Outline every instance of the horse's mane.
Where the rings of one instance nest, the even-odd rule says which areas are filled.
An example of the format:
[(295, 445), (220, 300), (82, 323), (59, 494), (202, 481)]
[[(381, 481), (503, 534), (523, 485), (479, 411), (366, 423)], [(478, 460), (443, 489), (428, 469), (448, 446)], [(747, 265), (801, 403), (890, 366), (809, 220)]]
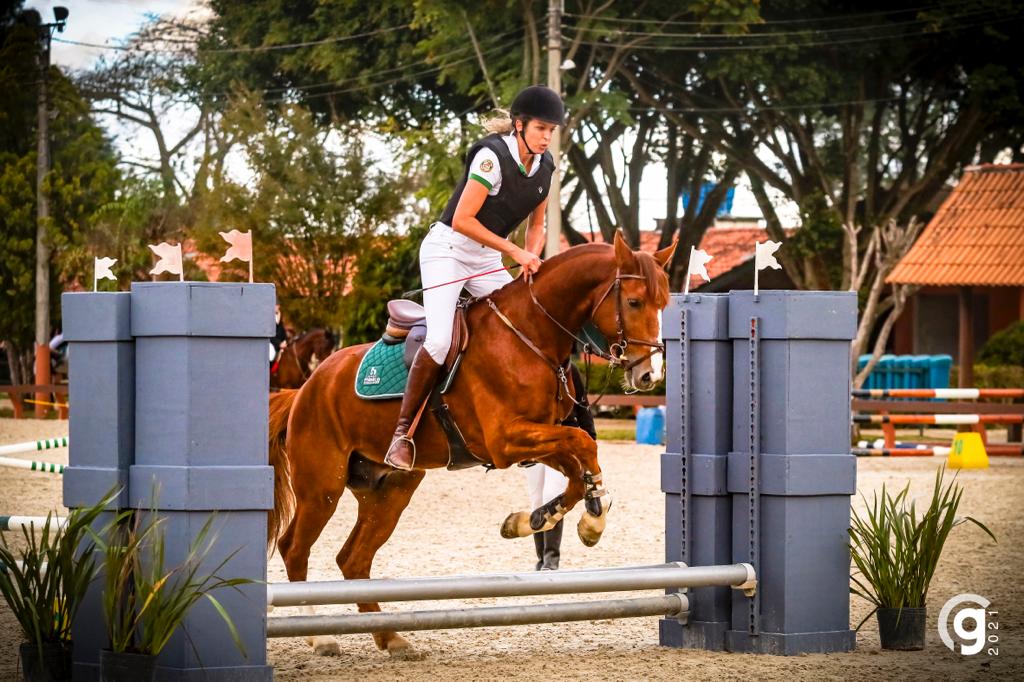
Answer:
[[(669, 302), (669, 279), (664, 269), (650, 253), (633, 251), (633, 254), (639, 270), (639, 274), (643, 277), (648, 291), (653, 293), (657, 307), (664, 308)], [(553, 256), (545, 261), (537, 275), (538, 279), (545, 276), (545, 271), (549, 272), (584, 258), (591, 258), (595, 256), (606, 256), (610, 258), (610, 267), (615, 267), (614, 245), (606, 243), (588, 243), (572, 247)], [(525, 285), (522, 277), (518, 277), (502, 289), (509, 290)]]

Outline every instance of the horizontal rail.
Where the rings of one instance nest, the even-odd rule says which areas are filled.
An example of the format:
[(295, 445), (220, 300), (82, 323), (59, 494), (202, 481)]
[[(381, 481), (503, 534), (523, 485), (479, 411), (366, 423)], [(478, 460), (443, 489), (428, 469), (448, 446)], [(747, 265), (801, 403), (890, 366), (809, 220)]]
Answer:
[(279, 583), (267, 584), (268, 605), (285, 606), (504, 597), (716, 586), (731, 586), (751, 590), (755, 582), (754, 569), (748, 564), (690, 567), (680, 562), (646, 567), (485, 575), (449, 576), (406, 579), (380, 579)]
[[(0, 531), (9, 531), (33, 528), (38, 531), (43, 530), (46, 525), (48, 517), (32, 516), (0, 515)], [(51, 529), (55, 529), (66, 524), (67, 517), (49, 516)]]
[(49, 473), (63, 474), (66, 465), (46, 462), (40, 462), (15, 458), (5, 457), (0, 457), (0, 467), (19, 468)]
[(1024, 403), (947, 402), (920, 400), (892, 400), (852, 398), (852, 411), (857, 412), (927, 413), (940, 414), (958, 413), (999, 414), (1024, 414)]
[(1024, 388), (937, 388), (923, 389), (853, 389), (852, 396), (858, 398), (926, 398), (964, 400), (970, 400), (982, 398), (1024, 398)]
[(865, 456), (876, 457), (908, 457), (931, 456), (946, 456), (950, 453), (951, 448), (947, 446), (934, 446), (925, 448), (855, 448), (851, 450), (852, 454), (861, 457)]
[(68, 437), (59, 437), (4, 445), (0, 445), (0, 455), (4, 455), (38, 451), (68, 447), (69, 441)]
[(922, 424), (945, 425), (1002, 423), (1024, 423), (1024, 415), (1010, 414), (913, 414), (879, 415), (857, 414), (852, 416), (855, 423), (887, 424)]
[(409, 631), (504, 626), (651, 616), (683, 617), (689, 609), (687, 597), (681, 593), (660, 596), (562, 603), (389, 613), (375, 612), (355, 614), (309, 616), (273, 617), (267, 619), (267, 637), (292, 637), (335, 634), (351, 634), (387, 631)]

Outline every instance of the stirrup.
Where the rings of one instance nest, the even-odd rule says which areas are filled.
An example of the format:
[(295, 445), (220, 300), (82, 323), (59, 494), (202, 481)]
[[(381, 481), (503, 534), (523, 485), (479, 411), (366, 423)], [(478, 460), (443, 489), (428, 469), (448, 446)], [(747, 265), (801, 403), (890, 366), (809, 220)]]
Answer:
[[(414, 440), (406, 435), (402, 435), (394, 438), (384, 458), (384, 463), (393, 468), (400, 471), (410, 471), (415, 467), (416, 453), (416, 448)], [(408, 442), (412, 451), (412, 459), (409, 466), (401, 466), (391, 461), (390, 457), (396, 443), (403, 440)]]

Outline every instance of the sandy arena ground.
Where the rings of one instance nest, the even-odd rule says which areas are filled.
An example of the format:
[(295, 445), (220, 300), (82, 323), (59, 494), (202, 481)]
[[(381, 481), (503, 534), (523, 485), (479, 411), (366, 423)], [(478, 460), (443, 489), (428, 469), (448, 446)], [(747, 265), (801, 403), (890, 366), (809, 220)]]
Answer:
[[(955, 528), (930, 590), (928, 647), (923, 652), (881, 652), (873, 617), (858, 633), (856, 651), (849, 654), (775, 657), (664, 649), (658, 646), (656, 618), (505, 628), (410, 633), (407, 638), (427, 655), (421, 661), (393, 661), (377, 650), (368, 635), (340, 637), (341, 657), (318, 658), (301, 639), (271, 641), (268, 654), (279, 680), (385, 679), (415, 680), (566, 679), (593, 680), (682, 679), (698, 676), (720, 679), (947, 679), (976, 678), (1024, 679), (1024, 587), (1013, 578), (1024, 565), (1019, 543), (1024, 531), (1024, 459), (995, 458), (988, 470), (962, 472), (959, 479), (965, 489), (961, 512), (985, 521), (1000, 540), (996, 545), (972, 525)], [(531, 540), (507, 541), (498, 536), (498, 527), (508, 512), (525, 507), (526, 495), (523, 473), (517, 470), (486, 473), (481, 470), (429, 473), (390, 542), (377, 555), (374, 577), (400, 577), (530, 570), (534, 562)], [(663, 562), (663, 499), (659, 487), (659, 447), (603, 442), (599, 449), (607, 483), (616, 498), (607, 530), (598, 547), (586, 549), (574, 535), (578, 511), (570, 516), (563, 544), (563, 568), (600, 567)], [(999, 656), (962, 657), (943, 647), (935, 628), (938, 611), (948, 598), (967, 591), (988, 597), (999, 614)], [(61, 500), (60, 477), (0, 467), (0, 513), (43, 515)], [(929, 494), (939, 458), (859, 459), (858, 490), (869, 495), (884, 483), (898, 488), (910, 480), (915, 497)], [(354, 501), (348, 496), (312, 552), (310, 579), (339, 579), (334, 560), (354, 516)], [(1, 419), (0, 445), (67, 434), (67, 422)], [(0, 679), (16, 679), (18, 631), (7, 606), (0, 603)], [(851, 595), (851, 625), (856, 625), (870, 610), (866, 602)], [(270, 562), (270, 581), (286, 579), (279, 557)], [(67, 450), (56, 450), (32, 458), (66, 463)], [(438, 603), (393, 605), (389, 608), (438, 608)], [(523, 604), (561, 600), (556, 597), (522, 599)]]

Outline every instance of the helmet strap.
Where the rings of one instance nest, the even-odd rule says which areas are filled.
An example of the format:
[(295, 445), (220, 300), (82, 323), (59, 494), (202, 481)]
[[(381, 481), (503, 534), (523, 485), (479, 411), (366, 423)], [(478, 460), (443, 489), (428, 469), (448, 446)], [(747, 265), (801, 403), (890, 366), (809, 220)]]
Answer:
[(520, 119), (523, 123), (523, 131), (521, 135), (515, 125), (515, 122), (513, 122), (513, 130), (516, 135), (519, 136), (522, 141), (528, 152), (532, 156), (536, 156), (536, 152), (533, 151), (529, 146), (526, 140), (525, 133), (525, 129), (528, 124), (529, 119)]

